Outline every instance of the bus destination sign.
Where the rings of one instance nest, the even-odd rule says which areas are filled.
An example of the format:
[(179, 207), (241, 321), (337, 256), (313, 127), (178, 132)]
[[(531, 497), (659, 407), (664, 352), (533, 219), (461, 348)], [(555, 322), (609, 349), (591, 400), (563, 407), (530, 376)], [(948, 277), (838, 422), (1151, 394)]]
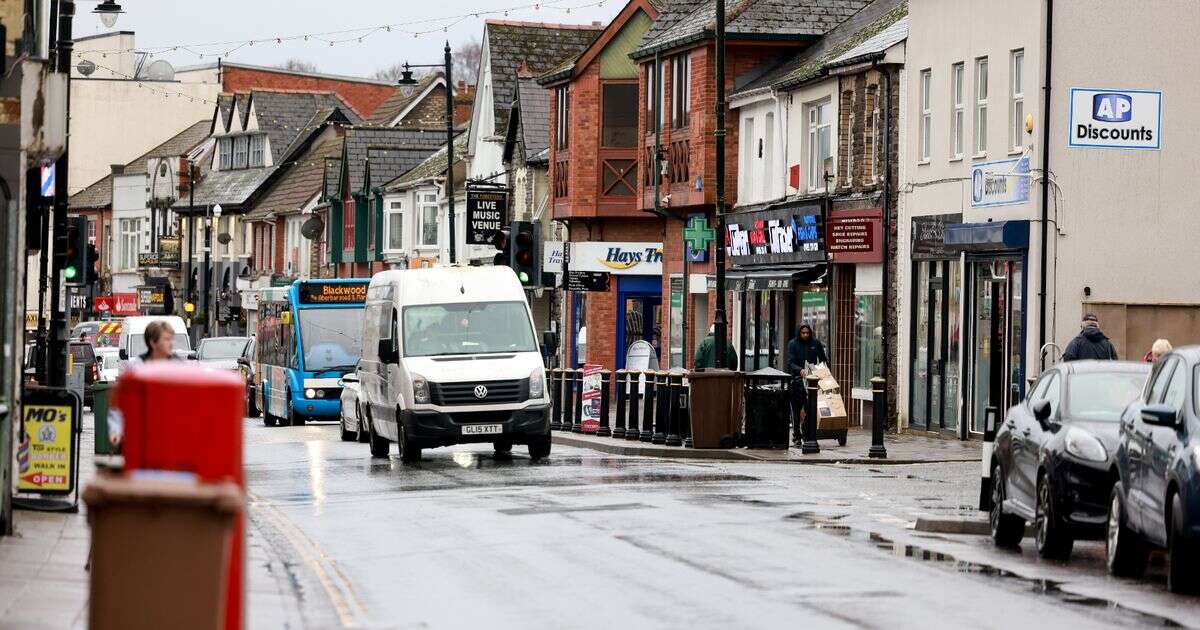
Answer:
[(364, 281), (360, 283), (301, 283), (299, 287), (299, 304), (303, 305), (324, 304), (361, 304), (365, 303), (369, 283)]

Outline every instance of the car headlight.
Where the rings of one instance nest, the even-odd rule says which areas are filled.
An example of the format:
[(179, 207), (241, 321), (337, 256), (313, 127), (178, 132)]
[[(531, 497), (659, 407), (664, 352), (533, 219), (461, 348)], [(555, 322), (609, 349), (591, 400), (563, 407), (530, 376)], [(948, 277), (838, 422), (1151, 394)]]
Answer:
[(539, 399), (543, 397), (545, 390), (544, 369), (538, 368), (531, 373), (529, 379), (529, 399)]
[(1101, 442), (1093, 435), (1080, 429), (1070, 428), (1067, 432), (1065, 440), (1067, 452), (1083, 460), (1101, 462), (1107, 460), (1107, 452)]
[(413, 382), (413, 392), (414, 402), (420, 404), (428, 404), (431, 400), (429, 384), (425, 378), (415, 373), (412, 378)]
[(316, 394), (316, 392), (313, 388), (309, 388), (305, 390), (305, 396), (310, 399), (315, 398)]

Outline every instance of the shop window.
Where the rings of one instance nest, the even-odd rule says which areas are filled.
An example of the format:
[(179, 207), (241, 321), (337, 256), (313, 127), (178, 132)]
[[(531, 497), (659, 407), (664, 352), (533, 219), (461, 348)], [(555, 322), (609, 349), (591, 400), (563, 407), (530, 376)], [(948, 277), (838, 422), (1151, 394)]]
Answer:
[(801, 315), (797, 324), (808, 324), (813, 330), (815, 338), (820, 340), (827, 350), (831, 347), (830, 340), (829, 297), (825, 290), (819, 291), (804, 291), (801, 295)]
[(637, 108), (637, 85), (630, 83), (609, 83), (602, 86), (603, 95), (602, 100), (603, 115), (602, 124), (602, 146), (608, 148), (635, 148), (636, 143), (638, 119)]
[(855, 351), (853, 385), (854, 389), (870, 390), (872, 377), (882, 376), (882, 295), (857, 295), (855, 302)]
[(683, 301), (686, 295), (683, 276), (672, 276), (670, 280), (670, 338), (669, 343), (670, 349), (669, 368), (684, 367), (683, 352), (685, 346), (683, 328)]

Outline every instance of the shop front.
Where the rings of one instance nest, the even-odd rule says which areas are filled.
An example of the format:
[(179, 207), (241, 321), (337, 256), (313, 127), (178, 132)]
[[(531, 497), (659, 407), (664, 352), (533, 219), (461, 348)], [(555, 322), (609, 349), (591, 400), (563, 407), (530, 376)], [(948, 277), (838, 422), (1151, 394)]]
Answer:
[(912, 218), (912, 274), (910, 354), (909, 415), (912, 428), (959, 436), (964, 439), (982, 436), (986, 409), (993, 406), (1002, 411), (1024, 397), (1025, 367), (1027, 280), (1029, 221), (999, 221), (983, 223), (962, 223), (960, 213)]
[(663, 255), (661, 242), (570, 242), (567, 256), (572, 364), (597, 363), (613, 370), (625, 368), (630, 347), (638, 341), (644, 341), (653, 349), (656, 366), (663, 363)]

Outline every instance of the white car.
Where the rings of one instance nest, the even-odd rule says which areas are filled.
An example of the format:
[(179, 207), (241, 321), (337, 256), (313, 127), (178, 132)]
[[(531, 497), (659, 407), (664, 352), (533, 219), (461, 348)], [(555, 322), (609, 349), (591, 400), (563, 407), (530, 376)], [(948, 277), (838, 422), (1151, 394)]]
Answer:
[(99, 376), (98, 380), (102, 382), (112, 383), (116, 381), (119, 373), (119, 366), (120, 362), (119, 349), (114, 347), (109, 348), (99, 347), (95, 349), (99, 370)]
[(359, 380), (357, 374), (352, 372), (345, 375), (340, 380), (340, 385), (342, 389), (340, 397), (340, 418), (341, 440), (349, 442), (353, 441), (368, 442), (368, 432), (363, 424), (359, 406)]

